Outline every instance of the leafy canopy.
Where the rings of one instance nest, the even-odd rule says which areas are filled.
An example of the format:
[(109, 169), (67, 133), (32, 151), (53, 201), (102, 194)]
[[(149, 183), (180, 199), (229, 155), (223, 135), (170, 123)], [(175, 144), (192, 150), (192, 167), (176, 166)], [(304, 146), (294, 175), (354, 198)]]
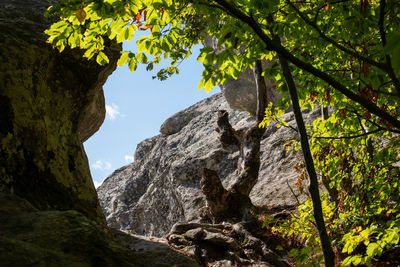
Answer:
[[(271, 40), (276, 36), (285, 39), (282, 49), (302, 64), (309, 64), (314, 69), (327, 75), (351, 93), (364, 96), (360, 100), (389, 116), (393, 109), (395, 99), (389, 96), (394, 94), (399, 95), (400, 85), (396, 76), (400, 69), (400, 55), (399, 9), (399, 4), (392, 0), (386, 10), (382, 24), (380, 16), (380, 6), (376, 1), (360, 6), (357, 1), (341, 1), (328, 4), (324, 1), (313, 1), (294, 4), (288, 0), (259, 1), (190, 1), (154, 0), (143, 1), (125, 0), (64, 0), (60, 4), (49, 9), (48, 14), (59, 14), (62, 19), (45, 32), (51, 36), (48, 41), (61, 51), (67, 46), (85, 49), (85, 57), (89, 58), (95, 57), (99, 64), (107, 63), (108, 59), (104, 52), (104, 36), (119, 42), (131, 40), (137, 30), (147, 30), (149, 34), (137, 41), (138, 55), (128, 51), (123, 51), (118, 65), (128, 64), (133, 72), (139, 63), (146, 64), (149, 71), (163, 59), (171, 59), (170, 66), (158, 72), (157, 78), (164, 79), (178, 71), (179, 62), (188, 57), (193, 45), (204, 42), (208, 35), (217, 37), (217, 50), (207, 47), (203, 48), (198, 60), (204, 63), (203, 79), (198, 87), (210, 90), (217, 84), (223, 84), (231, 79), (237, 79), (243, 70), (254, 65), (256, 59), (272, 60), (276, 56), (274, 47), (270, 47), (260, 36), (264, 35)], [(311, 106), (312, 101), (308, 101), (307, 97), (326, 103), (334, 100), (332, 104), (339, 108), (345, 108), (348, 102), (357, 107), (353, 101), (346, 99), (340, 90), (332, 90), (326, 80), (316, 79), (316, 73), (309, 73), (309, 68), (303, 66), (294, 70), (299, 83), (303, 85), (299, 90), (302, 106)], [(273, 64), (264, 74), (266, 78), (275, 79), (281, 92), (287, 92), (277, 64)], [(237, 18), (226, 6), (233, 8), (250, 21), (250, 23)], [(390, 68), (392, 72), (388, 74), (389, 67), (383, 66), (385, 57), (391, 57)], [(384, 28), (386, 46), (381, 43), (381, 23)], [(399, 84), (396, 90), (391, 81), (394, 76)], [(378, 97), (374, 98), (375, 91), (382, 92)], [(283, 102), (288, 105), (288, 97), (284, 97)], [(254, 25), (261, 32), (256, 35)], [(392, 110), (381, 110), (390, 106)]]

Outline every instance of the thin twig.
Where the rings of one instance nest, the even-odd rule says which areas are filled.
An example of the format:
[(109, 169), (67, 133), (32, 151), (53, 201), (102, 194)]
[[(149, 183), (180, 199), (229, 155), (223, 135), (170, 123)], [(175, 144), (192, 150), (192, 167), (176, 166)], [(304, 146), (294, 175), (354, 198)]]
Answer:
[(386, 129), (381, 128), (379, 129), (368, 132), (367, 132), (360, 134), (351, 136), (347, 136), (331, 137), (322, 137), (324, 136), (313, 137), (316, 139), (352, 139), (364, 136), (367, 136), (371, 134), (377, 133), (377, 132), (385, 130)]
[(379, 68), (385, 71), (387, 70), (385, 64), (380, 63), (373, 60), (369, 58), (363, 56), (339, 44), (338, 42), (331, 38), (325, 35), (317, 25), (313, 22), (308, 19), (290, 0), (285, 1), (290, 5), (299, 16), (320, 35), (321, 38), (330, 43), (337, 48), (342, 51), (352, 56)]
[(300, 202), (298, 198), (291, 187), (289, 183), (288, 178), (286, 181), (289, 188), (291, 192), (295, 198), (297, 202), (298, 205), (300, 205)]

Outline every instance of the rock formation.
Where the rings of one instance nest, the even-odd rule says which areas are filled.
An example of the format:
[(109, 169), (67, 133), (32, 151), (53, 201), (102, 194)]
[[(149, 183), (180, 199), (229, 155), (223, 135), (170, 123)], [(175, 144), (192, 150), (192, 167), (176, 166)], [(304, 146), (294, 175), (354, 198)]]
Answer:
[(0, 100), (1, 116), (0, 135), (1, 145), (0, 160), (1, 164), (0, 173), (0, 191), (15, 194), (27, 200), (39, 209), (57, 209), (61, 210), (74, 209), (102, 224), (103, 219), (94, 187), (91, 178), (82, 142), (98, 130), (104, 119), (105, 113), (102, 86), (108, 77), (116, 67), (116, 60), (119, 54), (120, 47), (112, 44), (107, 52), (111, 59), (111, 64), (104, 68), (95, 62), (82, 59), (82, 52), (78, 50), (66, 50), (60, 54), (45, 43), (46, 35), (42, 32), (50, 26), (50, 21), (43, 17), (44, 11), (53, 1), (31, 1), (2, 1), (0, 8), (0, 31), (2, 37), (0, 41), (0, 80), (1, 84)]
[(159, 267), (172, 266), (195, 267), (199, 266), (195, 261), (171, 249), (166, 243), (156, 242), (156, 240), (134, 237), (118, 231), (108, 232), (103, 227), (74, 210), (60, 211), (56, 210), (46, 211), (41, 211), (32, 206), (29, 202), (13, 194), (0, 193), (0, 258), (1, 266), (71, 266), (76, 267), (109, 266), (119, 267), (124, 266), (152, 266)]
[[(231, 109), (239, 111), (246, 111), (255, 114), (257, 105), (257, 96), (256, 85), (253, 74), (253, 70), (251, 68), (247, 68), (243, 73), (241, 73), (238, 79), (232, 79), (223, 85), (219, 85), (223, 94)], [(275, 90), (276, 86), (276, 82), (269, 80), (265, 80), (267, 86), (269, 98), (268, 100), (276, 104), (276, 103), (281, 97), (279, 93)], [(205, 40), (204, 45), (214, 48), (217, 53), (221, 51), (221, 47), (218, 47), (218, 38), (208, 36)], [(263, 61), (263, 66), (264, 68), (272, 62)], [(240, 48), (243, 49), (244, 47)]]
[[(254, 123), (253, 118), (246, 113), (232, 110), (221, 94), (217, 94), (194, 105), (174, 115), (163, 124), (162, 129), (176, 129), (168, 135), (164, 133), (145, 140), (137, 146), (134, 162), (117, 170), (105, 180), (98, 189), (99, 199), (109, 225), (114, 228), (128, 230), (139, 234), (161, 236), (167, 233), (175, 222), (197, 221), (200, 217), (201, 208), (206, 204), (200, 188), (200, 182), (203, 168), (216, 171), (226, 189), (236, 180), (236, 166), (240, 151), (231, 147), (224, 148), (220, 143), (218, 134), (215, 130), (219, 110), (227, 110), (229, 114), (229, 119), (234, 129), (246, 129)], [(259, 179), (249, 195), (254, 205), (292, 204), (296, 201), (288, 185), (293, 185), (298, 175), (294, 167), (301, 159), (300, 153), (287, 148), (283, 145), (290, 140), (297, 137), (297, 132), (285, 126), (278, 129), (273, 122), (266, 130), (261, 143), (261, 167)], [(321, 115), (318, 109), (312, 112), (304, 112), (304, 118), (309, 122)], [(296, 128), (293, 113), (289, 112), (283, 116), (291, 127)], [(169, 121), (174, 124), (169, 126)]]
[(0, 261), (2, 266), (150, 266), (198, 266), (194, 261), (174, 251), (166, 245), (138, 239), (122, 233), (114, 234), (123, 240), (116, 239), (106, 227), (105, 221), (91, 177), (87, 159), (82, 143), (98, 130), (105, 117), (105, 107), (102, 86), (116, 66), (116, 61), (119, 56), (120, 46), (110, 42), (106, 52), (111, 62), (104, 68), (93, 61), (88, 61), (82, 58), (82, 51), (67, 49), (61, 53), (51, 48), (45, 41), (46, 37), (43, 31), (50, 26), (51, 21), (43, 17), (46, 8), (57, 1), (50, 0), (1, 0), (0, 5), (0, 206)]

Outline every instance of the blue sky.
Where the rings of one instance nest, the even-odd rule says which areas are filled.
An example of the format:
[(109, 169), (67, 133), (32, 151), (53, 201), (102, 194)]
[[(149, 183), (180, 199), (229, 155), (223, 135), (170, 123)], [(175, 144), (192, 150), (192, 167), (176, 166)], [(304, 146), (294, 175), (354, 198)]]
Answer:
[[(156, 69), (150, 72), (145, 70), (144, 66), (139, 66), (135, 73), (131, 73), (126, 65), (118, 68), (108, 79), (104, 87), (107, 116), (99, 131), (86, 141), (84, 145), (87, 154), (94, 183), (97, 187), (103, 180), (115, 170), (133, 161), (133, 155), (137, 145), (145, 139), (159, 134), (159, 129), (162, 123), (173, 114), (221, 90), (215, 88), (209, 93), (197, 89), (199, 81), (201, 80), (202, 64), (196, 61), (199, 52), (197, 47), (189, 59), (180, 65), (180, 74), (171, 77), (165, 81), (161, 81), (152, 79)], [(125, 50), (135, 51), (135, 42), (140, 37), (138, 33), (134, 40), (124, 46)]]

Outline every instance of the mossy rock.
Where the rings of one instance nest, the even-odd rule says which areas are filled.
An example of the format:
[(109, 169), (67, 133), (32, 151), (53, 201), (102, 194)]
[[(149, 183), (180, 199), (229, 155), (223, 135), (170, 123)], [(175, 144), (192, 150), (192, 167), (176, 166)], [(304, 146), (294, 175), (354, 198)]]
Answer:
[[(0, 193), (0, 260), (1, 266), (101, 266), (152, 266), (156, 267), (171, 266), (198, 266), (195, 261), (173, 250), (164, 244), (147, 241), (119, 232), (117, 236), (100, 226), (77, 211), (40, 211), (35, 208), (27, 201), (15, 195)], [(138, 244), (145, 249), (131, 249)]]
[(14, 195), (0, 193), (0, 227), (1, 231), (0, 246), (0, 261), (3, 266), (137, 266), (134, 255), (106, 230), (77, 211), (39, 211), (26, 201)]
[(49, 0), (28, 0), (24, 1), (2, 0), (0, 4), (0, 86), (0, 192), (15, 194), (29, 201), (32, 205), (40, 210), (76, 210), (105, 227), (105, 222), (91, 177), (87, 158), (82, 143), (94, 133), (101, 125), (105, 116), (104, 96), (102, 87), (108, 77), (116, 67), (116, 62), (120, 54), (121, 46), (113, 42), (108, 42), (106, 52), (110, 59), (110, 64), (101, 67), (93, 60), (82, 59), (83, 51), (76, 49), (67, 49), (60, 53), (47, 44), (44, 30), (50, 26), (53, 21), (43, 16), (46, 9), (57, 1)]

